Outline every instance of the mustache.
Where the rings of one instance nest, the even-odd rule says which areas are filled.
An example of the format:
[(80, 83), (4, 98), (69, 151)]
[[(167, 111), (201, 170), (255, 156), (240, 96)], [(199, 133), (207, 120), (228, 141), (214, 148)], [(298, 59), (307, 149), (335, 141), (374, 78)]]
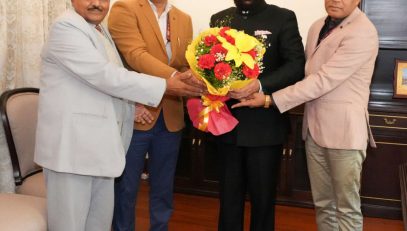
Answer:
[(104, 11), (103, 10), (103, 8), (98, 6), (92, 5), (94, 6), (89, 7), (87, 10), (91, 11), (94, 10), (98, 10), (100, 12)]

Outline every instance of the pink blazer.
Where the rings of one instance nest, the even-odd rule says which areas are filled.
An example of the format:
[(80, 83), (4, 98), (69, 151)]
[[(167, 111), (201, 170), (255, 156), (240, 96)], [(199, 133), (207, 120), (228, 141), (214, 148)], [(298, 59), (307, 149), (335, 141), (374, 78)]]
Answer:
[(335, 149), (353, 149), (362, 150), (366, 149), (369, 139), (371, 146), (375, 145), (369, 126), (367, 109), (370, 91), (369, 89), (378, 51), (378, 36), (375, 27), (363, 12), (356, 8), (344, 21), (333, 30), (330, 35), (323, 40), (317, 45), (319, 33), (324, 24), (325, 17), (318, 20), (310, 27), (306, 47), (306, 54), (307, 60), (305, 68), (305, 78), (293, 85), (272, 94), (273, 98), (281, 113), (306, 102), (305, 106), (302, 136), (305, 140), (308, 130), (316, 143), (323, 147)]

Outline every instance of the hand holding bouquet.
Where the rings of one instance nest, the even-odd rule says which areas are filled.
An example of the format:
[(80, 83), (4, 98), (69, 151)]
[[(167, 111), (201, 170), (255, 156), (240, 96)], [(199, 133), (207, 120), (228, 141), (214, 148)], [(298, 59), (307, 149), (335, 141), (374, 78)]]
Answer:
[(188, 47), (186, 54), (186, 58), (192, 71), (199, 78), (205, 82), (209, 95), (204, 96), (200, 99), (192, 99), (188, 100), (187, 105), (189, 115), (195, 127), (203, 131), (208, 131), (215, 135), (223, 134), (230, 131), (236, 126), (238, 122), (231, 114), (224, 102), (230, 98), (226, 96), (229, 90), (241, 88), (258, 77), (263, 70), (262, 61), (265, 50), (264, 45), (254, 37), (228, 27), (211, 28), (201, 33)]

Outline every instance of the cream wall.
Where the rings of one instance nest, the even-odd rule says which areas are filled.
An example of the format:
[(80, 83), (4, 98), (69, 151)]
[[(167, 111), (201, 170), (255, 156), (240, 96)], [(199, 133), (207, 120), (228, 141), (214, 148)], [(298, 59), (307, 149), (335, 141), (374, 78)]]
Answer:
[[(233, 6), (233, 0), (168, 0), (173, 4), (184, 11), (191, 15), (193, 21), (194, 33), (196, 34), (204, 29), (208, 28), (209, 20), (211, 15), (219, 11), (229, 7)], [(281, 7), (287, 8), (292, 10), (296, 13), (300, 31), (304, 44), (306, 39), (308, 29), (313, 21), (325, 15), (324, 4), (324, 0), (266, 0), (268, 3), (277, 5)], [(112, 4), (113, 3), (118, 0), (111, 0)]]

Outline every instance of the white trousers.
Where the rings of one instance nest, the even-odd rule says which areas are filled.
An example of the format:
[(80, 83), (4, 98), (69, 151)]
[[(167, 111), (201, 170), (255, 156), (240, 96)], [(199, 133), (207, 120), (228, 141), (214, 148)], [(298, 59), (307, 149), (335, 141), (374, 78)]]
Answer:
[(318, 227), (318, 231), (363, 231), (363, 216), (361, 212), (360, 191), (360, 183), (362, 164), (366, 155), (366, 150), (347, 150), (323, 148), (315, 143), (310, 134), (308, 134), (305, 145), (307, 156), (307, 163), (311, 186), (313, 199), (316, 212), (316, 218)]
[(114, 198), (114, 178), (88, 176), (66, 173), (57, 172), (43, 168), (47, 186), (48, 227), (48, 231), (110, 231), (113, 214)]

